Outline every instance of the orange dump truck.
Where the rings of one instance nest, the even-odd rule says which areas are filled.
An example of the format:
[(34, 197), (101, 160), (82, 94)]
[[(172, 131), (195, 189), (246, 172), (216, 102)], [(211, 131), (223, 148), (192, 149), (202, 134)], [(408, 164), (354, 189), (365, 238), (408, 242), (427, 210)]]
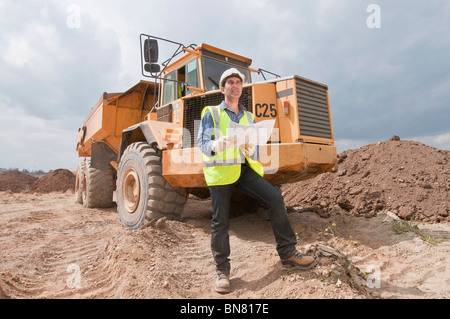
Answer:
[[(76, 201), (87, 207), (110, 207), (116, 202), (121, 221), (126, 228), (137, 229), (147, 220), (164, 217), (179, 219), (189, 193), (205, 199), (210, 195), (204, 179), (201, 152), (195, 143), (203, 107), (221, 104), (223, 96), (218, 87), (220, 76), (228, 68), (235, 67), (246, 76), (240, 103), (255, 114), (256, 122), (275, 119), (275, 125), (268, 142), (260, 146), (260, 160), (265, 170), (265, 178), (274, 185), (290, 183), (313, 177), (320, 173), (336, 170), (337, 160), (332, 127), (328, 89), (326, 85), (295, 75), (252, 83), (252, 73), (265, 73), (262, 69), (255, 70), (250, 67), (251, 59), (205, 44), (185, 46), (179, 43), (147, 35), (141, 35), (142, 74), (153, 81), (141, 81), (123, 93), (104, 93), (91, 110), (78, 131), (76, 148), (79, 156), (85, 159), (79, 164), (75, 189)], [(158, 41), (165, 41), (179, 46), (173, 56), (160, 65), (158, 63)]]

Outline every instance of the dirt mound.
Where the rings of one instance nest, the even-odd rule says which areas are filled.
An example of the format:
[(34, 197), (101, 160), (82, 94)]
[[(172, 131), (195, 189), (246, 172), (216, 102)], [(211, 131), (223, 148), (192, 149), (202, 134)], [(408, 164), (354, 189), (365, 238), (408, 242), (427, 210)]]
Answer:
[(31, 187), (31, 191), (36, 192), (42, 193), (55, 192), (65, 192), (69, 190), (73, 190), (74, 188), (76, 176), (70, 171), (66, 169), (57, 169), (34, 181)]
[(65, 192), (74, 189), (75, 181), (75, 175), (70, 170), (64, 169), (58, 169), (47, 174), (40, 178), (35, 177), (28, 174), (17, 171), (8, 171), (0, 174), (0, 191), (9, 191), (14, 193), (27, 192), (45, 193), (52, 192)]
[(17, 171), (8, 171), (0, 174), (0, 191), (10, 191), (14, 193), (18, 192), (27, 191), (31, 188), (33, 184), (38, 178), (32, 176), (28, 174)]
[(344, 211), (356, 216), (373, 217), (377, 212), (389, 210), (404, 219), (413, 219), (428, 222), (438, 222), (449, 221), (449, 211), (450, 171), (449, 166), (450, 152), (427, 146), (419, 142), (411, 141), (402, 141), (396, 135), (389, 140), (364, 146), (358, 149), (346, 151), (338, 155), (339, 166), (337, 172), (323, 174), (313, 179), (283, 186), (282, 191), (287, 205), (294, 211), (313, 211), (324, 217), (330, 216), (337, 212)]

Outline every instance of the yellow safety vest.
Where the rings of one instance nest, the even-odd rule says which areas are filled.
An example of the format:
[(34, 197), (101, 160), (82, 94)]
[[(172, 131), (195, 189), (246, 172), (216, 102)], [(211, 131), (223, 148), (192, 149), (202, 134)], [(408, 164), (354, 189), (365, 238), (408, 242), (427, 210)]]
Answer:
[[(245, 162), (238, 147), (234, 148), (230, 148), (211, 157), (209, 157), (203, 154), (203, 169), (206, 182), (208, 186), (228, 185), (234, 183), (239, 179), (241, 172), (241, 164)], [(203, 109), (201, 116), (202, 119), (207, 109), (209, 110), (212, 116), (214, 124), (214, 131), (215, 139), (217, 139), (221, 136), (226, 136), (231, 120), (226, 111), (224, 110), (220, 110), (220, 106), (208, 106)], [(255, 172), (261, 176), (264, 176), (264, 170), (262, 164), (247, 157), (246, 158), (249, 165)], [(239, 124), (246, 125), (253, 123), (254, 115), (250, 112), (244, 111), (244, 116), (240, 119)]]

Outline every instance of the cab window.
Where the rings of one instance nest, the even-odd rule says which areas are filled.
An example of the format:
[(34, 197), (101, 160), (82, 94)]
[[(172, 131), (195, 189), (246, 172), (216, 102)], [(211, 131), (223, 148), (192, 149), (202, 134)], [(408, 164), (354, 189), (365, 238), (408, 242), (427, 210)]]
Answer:
[(165, 76), (164, 87), (163, 101), (163, 105), (164, 105), (171, 102), (176, 99), (175, 98), (175, 82), (172, 80), (176, 80), (174, 78), (175, 72), (171, 72)]
[(193, 90), (188, 90), (186, 86), (198, 87), (198, 78), (197, 65), (197, 61), (198, 60), (194, 59), (182, 67), (177, 70), (177, 80), (181, 82), (177, 82), (177, 98), (183, 97), (194, 92)]
[(245, 81), (243, 84), (249, 83), (250, 75), (249, 70), (245, 68), (239, 66), (209, 58), (204, 56), (202, 58), (203, 68), (203, 72), (205, 91), (219, 90), (219, 84), (221, 75), (229, 68), (233, 67), (239, 70), (245, 77)]
[(194, 59), (182, 67), (170, 73), (165, 76), (164, 87), (164, 92), (163, 105), (172, 102), (172, 101), (185, 96), (194, 92), (194, 91), (187, 89), (187, 86), (197, 87), (199, 86), (198, 79), (198, 74), (197, 59)]
[[(187, 82), (189, 86), (195, 87), (199, 87), (198, 78), (198, 76), (197, 59), (194, 59), (186, 65), (186, 82)], [(188, 89), (187, 94), (193, 93), (194, 91), (189, 90)]]

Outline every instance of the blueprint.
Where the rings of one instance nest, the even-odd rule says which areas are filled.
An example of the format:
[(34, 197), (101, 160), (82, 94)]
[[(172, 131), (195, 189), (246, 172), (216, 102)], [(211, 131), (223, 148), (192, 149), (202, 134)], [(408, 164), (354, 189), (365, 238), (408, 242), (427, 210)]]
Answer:
[(234, 138), (238, 146), (243, 145), (251, 145), (249, 144), (257, 145), (261, 145), (266, 144), (270, 137), (275, 124), (275, 119), (271, 120), (267, 120), (259, 122), (254, 124), (244, 125), (239, 124), (232, 121), (231, 122), (227, 132), (227, 136)]

